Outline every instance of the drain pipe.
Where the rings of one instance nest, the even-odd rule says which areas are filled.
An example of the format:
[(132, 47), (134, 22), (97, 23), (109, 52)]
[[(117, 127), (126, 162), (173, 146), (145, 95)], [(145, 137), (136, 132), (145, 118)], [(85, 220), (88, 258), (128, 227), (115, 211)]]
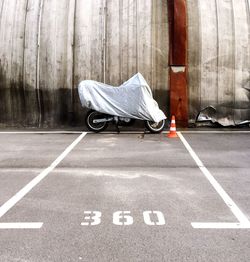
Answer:
[(171, 115), (175, 115), (177, 124), (183, 127), (188, 127), (188, 103), (187, 80), (187, 72), (188, 68), (187, 63), (187, 7), (186, 0), (168, 0), (169, 27), (169, 37), (170, 41), (169, 52), (169, 59), (170, 75), (169, 79), (170, 85), (170, 111)]

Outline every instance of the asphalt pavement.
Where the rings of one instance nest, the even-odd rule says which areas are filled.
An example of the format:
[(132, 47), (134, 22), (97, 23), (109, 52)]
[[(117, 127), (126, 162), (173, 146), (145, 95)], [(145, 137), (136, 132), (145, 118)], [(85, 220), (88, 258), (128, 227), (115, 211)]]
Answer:
[(182, 132), (179, 138), (169, 139), (165, 133), (155, 135), (138, 133), (105, 134), (77, 133), (27, 133), (0, 132), (0, 261), (144, 261), (240, 261), (249, 262), (250, 255), (250, 132), (219, 132), (213, 133), (209, 132)]

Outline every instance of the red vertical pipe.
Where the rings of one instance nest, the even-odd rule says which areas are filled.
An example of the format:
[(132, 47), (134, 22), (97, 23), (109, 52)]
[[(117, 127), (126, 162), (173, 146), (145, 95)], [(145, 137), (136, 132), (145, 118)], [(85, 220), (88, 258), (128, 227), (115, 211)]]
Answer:
[(175, 115), (176, 119), (178, 125), (183, 127), (188, 126), (188, 106), (187, 83), (187, 11), (186, 0), (168, 0), (169, 27), (169, 37), (170, 41), (169, 54), (170, 78), (170, 111), (171, 115)]

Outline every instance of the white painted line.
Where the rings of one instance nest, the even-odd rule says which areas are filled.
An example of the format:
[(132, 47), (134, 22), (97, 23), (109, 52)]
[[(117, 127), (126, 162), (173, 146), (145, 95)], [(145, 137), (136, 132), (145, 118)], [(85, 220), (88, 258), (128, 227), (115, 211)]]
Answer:
[(39, 222), (34, 223), (32, 222), (30, 223), (0, 223), (0, 229), (40, 229), (43, 225), (43, 223)]
[(227, 130), (229, 131), (225, 130), (220, 130), (216, 131), (210, 130), (203, 131), (195, 130), (184, 130), (186, 131), (182, 130), (184, 131), (179, 131), (184, 134), (186, 133), (187, 134), (249, 134), (250, 132), (250, 131), (245, 130), (245, 131), (243, 130), (233, 131)]
[(250, 227), (250, 225), (238, 223), (227, 223), (221, 222), (223, 223), (191, 223), (192, 227), (198, 229), (249, 229)]
[[(186, 140), (181, 133), (182, 132), (177, 132), (177, 133), (181, 140), (184, 145), (202, 172), (220, 196), (231, 211), (239, 221), (241, 225), (245, 228), (250, 228), (250, 223), (246, 216), (243, 213), (238, 207), (232, 199), (221, 186), (212, 175), (199, 158)], [(193, 225), (202, 225), (203, 223), (196, 223)], [(212, 224), (208, 223), (205, 223), (207, 225)], [(218, 224), (217, 222), (215, 225)], [(203, 228), (205, 227), (200, 227)]]
[(25, 186), (11, 198), (5, 203), (0, 207), (0, 218), (6, 213), (18, 202), (28, 193), (40, 182), (60, 163), (70, 152), (82, 139), (82, 138), (88, 133), (84, 132), (78, 138), (73, 141), (73, 143), (66, 148), (63, 153), (61, 153), (53, 163), (47, 168), (43, 171)]

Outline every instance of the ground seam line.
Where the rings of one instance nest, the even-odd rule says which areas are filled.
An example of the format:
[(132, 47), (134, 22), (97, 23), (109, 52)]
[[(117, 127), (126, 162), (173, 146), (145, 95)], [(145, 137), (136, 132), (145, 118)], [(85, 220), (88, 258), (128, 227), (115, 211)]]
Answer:
[[(3, 134), (28, 134), (81, 134), (84, 132), (82, 131), (71, 131), (63, 130), (61, 131), (0, 131), (0, 135)], [(197, 130), (191, 131), (186, 130), (188, 131), (178, 131), (181, 132), (183, 134), (249, 134), (250, 132), (250, 131), (225, 131), (221, 130), (217, 131), (199, 131)], [(151, 133), (146, 133), (143, 131), (121, 131), (120, 134), (145, 134), (147, 135)], [(117, 132), (115, 131), (105, 131), (101, 133), (104, 134), (117, 134)], [(162, 134), (167, 134), (170, 132), (168, 131), (162, 131)], [(85, 132), (89, 134), (94, 134), (94, 132)]]

